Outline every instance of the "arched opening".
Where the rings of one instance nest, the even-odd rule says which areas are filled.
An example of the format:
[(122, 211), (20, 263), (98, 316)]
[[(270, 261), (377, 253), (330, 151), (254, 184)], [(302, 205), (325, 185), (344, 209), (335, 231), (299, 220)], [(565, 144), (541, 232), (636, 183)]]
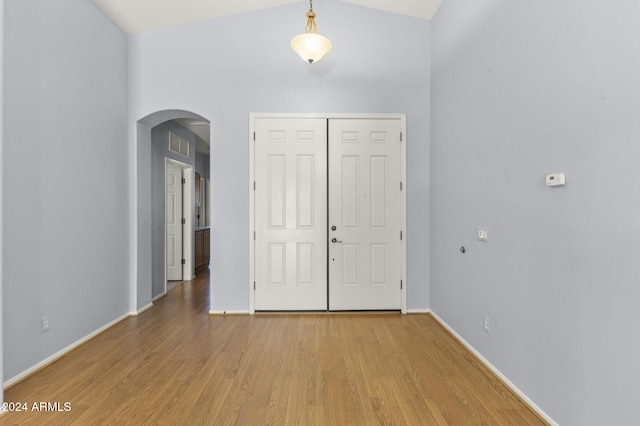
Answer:
[[(151, 114), (137, 121), (134, 136), (136, 142), (131, 151), (132, 162), (130, 204), (131, 202), (130, 217), (131, 228), (130, 237), (131, 256), (130, 275), (130, 313), (136, 314), (152, 306), (152, 300), (166, 285), (164, 246), (164, 224), (158, 226), (158, 212), (157, 200), (152, 196), (153, 190), (157, 191), (158, 179), (162, 180), (161, 187), (164, 187), (164, 175), (158, 175), (157, 157), (152, 145), (157, 137), (153, 131), (161, 127), (167, 136), (167, 149), (169, 142), (167, 129), (172, 125), (183, 128), (191, 123), (210, 124), (209, 120), (193, 112), (182, 110), (163, 110)], [(187, 159), (194, 164), (190, 178), (194, 180), (196, 140), (201, 137), (195, 137)], [(192, 245), (192, 239), (187, 237), (188, 244)], [(207, 171), (210, 163), (210, 157), (207, 161)], [(161, 167), (164, 171), (164, 156)]]

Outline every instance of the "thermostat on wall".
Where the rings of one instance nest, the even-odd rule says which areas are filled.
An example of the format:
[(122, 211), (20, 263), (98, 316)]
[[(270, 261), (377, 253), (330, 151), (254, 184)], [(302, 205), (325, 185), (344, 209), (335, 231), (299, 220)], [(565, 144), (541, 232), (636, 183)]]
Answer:
[(549, 186), (558, 186), (565, 185), (565, 174), (563, 173), (558, 173), (556, 174), (551, 174), (546, 176), (546, 185)]

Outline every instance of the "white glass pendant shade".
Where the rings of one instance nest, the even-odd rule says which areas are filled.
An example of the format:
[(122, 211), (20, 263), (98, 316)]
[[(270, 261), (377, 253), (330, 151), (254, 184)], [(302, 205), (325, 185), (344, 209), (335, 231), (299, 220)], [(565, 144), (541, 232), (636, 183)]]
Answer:
[(332, 43), (325, 37), (316, 33), (304, 33), (293, 38), (291, 42), (291, 48), (304, 60), (310, 63), (315, 62), (319, 60), (332, 49)]

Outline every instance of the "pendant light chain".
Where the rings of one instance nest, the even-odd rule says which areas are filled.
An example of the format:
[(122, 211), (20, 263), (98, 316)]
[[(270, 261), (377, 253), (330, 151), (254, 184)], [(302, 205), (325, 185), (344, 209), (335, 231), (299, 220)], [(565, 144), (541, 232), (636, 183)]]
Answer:
[(308, 20), (307, 21), (306, 28), (305, 26), (306, 33), (317, 33), (317, 27), (315, 22), (315, 18), (316, 14), (313, 11), (313, 0), (310, 0), (310, 9), (306, 16), (307, 16)]

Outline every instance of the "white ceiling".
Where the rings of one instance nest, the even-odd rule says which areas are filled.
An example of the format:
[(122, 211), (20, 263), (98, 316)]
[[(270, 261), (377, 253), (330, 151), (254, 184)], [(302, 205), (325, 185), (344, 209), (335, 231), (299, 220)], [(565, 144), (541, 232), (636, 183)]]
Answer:
[[(307, 1), (295, 0), (92, 0), (96, 5), (128, 34), (132, 34), (236, 14), (249, 12), (294, 3), (307, 3)], [(443, 0), (340, 0), (350, 3), (423, 19), (432, 19)]]

